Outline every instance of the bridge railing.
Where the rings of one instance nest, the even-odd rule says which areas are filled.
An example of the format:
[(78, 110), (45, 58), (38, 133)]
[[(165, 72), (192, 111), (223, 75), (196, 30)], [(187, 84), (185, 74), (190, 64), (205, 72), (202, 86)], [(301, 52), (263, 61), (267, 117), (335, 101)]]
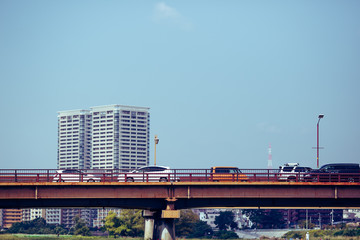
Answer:
[(53, 176), (56, 172), (56, 170), (52, 169), (0, 169), (0, 182), (51, 182), (53, 178)]
[(275, 182), (280, 181), (303, 182), (360, 182), (360, 173), (298, 173), (294, 174), (284, 173), (280, 174), (277, 169), (243, 169), (238, 173), (212, 173), (210, 169), (174, 169), (163, 172), (139, 173), (134, 173), (127, 169), (83, 169), (73, 173), (60, 172), (56, 169), (0, 169), (0, 182), (89, 182), (160, 182), (164, 181), (197, 182), (220, 182), (224, 181), (233, 182)]

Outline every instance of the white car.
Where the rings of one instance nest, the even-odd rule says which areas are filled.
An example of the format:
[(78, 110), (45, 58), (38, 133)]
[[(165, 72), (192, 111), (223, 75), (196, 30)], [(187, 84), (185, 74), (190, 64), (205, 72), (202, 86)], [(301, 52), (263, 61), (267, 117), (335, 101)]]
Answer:
[(281, 181), (303, 181), (306, 173), (312, 170), (310, 167), (305, 167), (299, 166), (299, 163), (287, 163), (282, 166), (279, 167), (279, 173), (278, 180)]
[(118, 177), (118, 181), (121, 182), (162, 182), (175, 181), (175, 177), (173, 172), (169, 167), (161, 166), (146, 166), (132, 171), (128, 173), (121, 173)]
[(100, 178), (93, 176), (95, 175), (85, 173), (79, 170), (75, 169), (67, 169), (63, 170), (57, 170), (56, 173), (53, 178), (53, 182), (100, 182)]

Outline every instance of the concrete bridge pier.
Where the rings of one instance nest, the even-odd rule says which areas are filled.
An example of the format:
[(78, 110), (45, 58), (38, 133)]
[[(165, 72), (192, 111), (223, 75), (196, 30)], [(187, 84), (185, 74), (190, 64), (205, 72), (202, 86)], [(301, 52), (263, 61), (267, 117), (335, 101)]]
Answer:
[(175, 240), (175, 231), (174, 220), (180, 217), (180, 210), (165, 210), (155, 211), (143, 210), (143, 216), (145, 220), (144, 240)]
[(154, 238), (155, 219), (155, 216), (156, 212), (147, 210), (143, 210), (143, 217), (145, 220), (145, 221), (144, 240), (153, 240)]

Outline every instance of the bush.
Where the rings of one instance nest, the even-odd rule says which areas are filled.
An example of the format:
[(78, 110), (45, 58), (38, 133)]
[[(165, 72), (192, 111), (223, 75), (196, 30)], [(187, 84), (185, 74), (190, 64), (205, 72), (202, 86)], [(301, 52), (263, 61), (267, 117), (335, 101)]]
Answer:
[(46, 224), (46, 221), (42, 218), (38, 218), (31, 221), (19, 222), (13, 224), (6, 232), (7, 233), (15, 233), (36, 234), (56, 234), (64, 232), (67, 232), (63, 227), (58, 225)]
[(237, 234), (234, 232), (223, 230), (219, 231), (214, 233), (216, 234), (214, 234), (217, 238), (222, 239), (237, 239), (239, 238)]
[(292, 239), (300, 238), (298, 239), (302, 238), (305, 238), (305, 234), (301, 233), (303, 232), (295, 231), (292, 231), (288, 232), (283, 236), (287, 238), (294, 238)]
[(323, 237), (324, 236), (324, 232), (320, 230), (319, 231), (315, 231), (314, 233), (314, 237)]

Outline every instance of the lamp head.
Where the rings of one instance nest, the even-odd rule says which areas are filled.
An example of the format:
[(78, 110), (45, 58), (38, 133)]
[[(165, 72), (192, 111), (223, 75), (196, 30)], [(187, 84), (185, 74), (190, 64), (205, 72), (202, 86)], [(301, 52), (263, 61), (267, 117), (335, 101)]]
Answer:
[(324, 117), (324, 114), (321, 114), (317, 117), (320, 119)]

